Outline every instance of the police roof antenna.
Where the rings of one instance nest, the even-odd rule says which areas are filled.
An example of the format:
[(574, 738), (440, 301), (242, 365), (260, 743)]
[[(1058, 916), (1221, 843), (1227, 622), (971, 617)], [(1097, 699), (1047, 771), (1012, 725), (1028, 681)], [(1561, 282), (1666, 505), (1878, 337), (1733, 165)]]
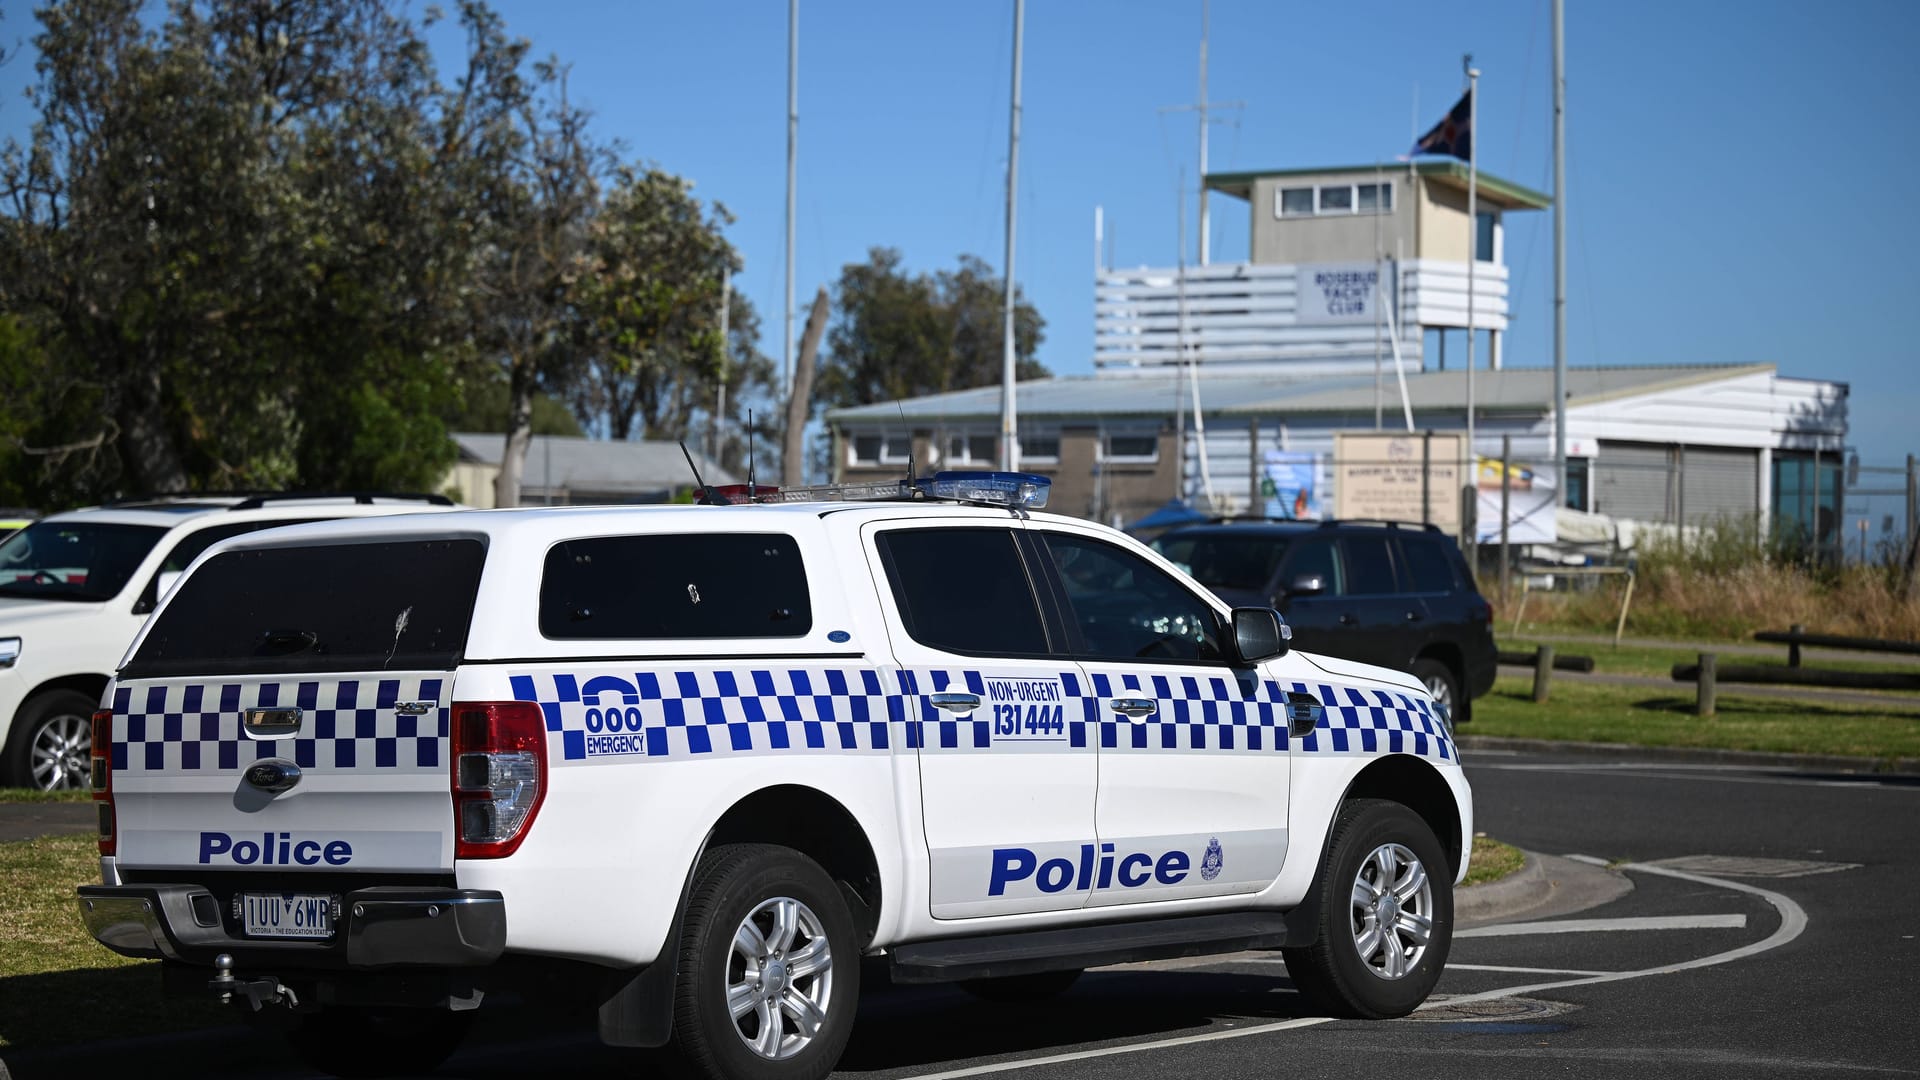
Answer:
[(902, 421), (903, 428), (907, 433), (906, 437), (908, 442), (907, 471), (903, 489), (910, 499), (915, 491), (915, 463), (912, 444), (912, 432), (904, 413), (904, 409), (900, 399), (896, 397), (895, 401), (896, 407)]
[(749, 503), (755, 502), (757, 494), (757, 487), (755, 479), (754, 422), (752, 409), (747, 409), (748, 458), (747, 497)]
[(679, 444), (692, 472), (698, 487), (702, 492), (706, 500), (707, 505), (730, 505), (729, 500), (718, 494), (712, 486), (705, 483), (685, 443), (682, 439)]

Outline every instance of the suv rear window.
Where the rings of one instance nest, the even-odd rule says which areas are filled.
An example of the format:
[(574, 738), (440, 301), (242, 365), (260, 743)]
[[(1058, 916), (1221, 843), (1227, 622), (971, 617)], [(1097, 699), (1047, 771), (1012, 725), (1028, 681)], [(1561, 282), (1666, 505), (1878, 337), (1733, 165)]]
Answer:
[(811, 630), (810, 592), (797, 541), (784, 534), (705, 533), (603, 537), (561, 542), (547, 552), (540, 594), (539, 625), (544, 637), (559, 640), (781, 638), (806, 636)]
[(121, 674), (127, 678), (204, 674), (433, 670), (453, 669), (464, 649), (486, 548), (480, 540), (462, 538), (274, 547), (222, 552), (189, 576), (159, 614), (136, 655)]

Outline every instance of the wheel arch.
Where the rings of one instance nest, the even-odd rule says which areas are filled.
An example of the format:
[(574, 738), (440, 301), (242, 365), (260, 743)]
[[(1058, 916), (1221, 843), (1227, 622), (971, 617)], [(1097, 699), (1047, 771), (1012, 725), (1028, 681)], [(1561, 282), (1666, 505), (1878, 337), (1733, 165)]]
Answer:
[[(1341, 805), (1357, 799), (1381, 799), (1405, 805), (1427, 823), (1447, 856), (1450, 877), (1457, 877), (1464, 857), (1461, 813), (1452, 789), (1434, 766), (1414, 755), (1394, 754), (1374, 760), (1353, 777), (1341, 798)], [(1323, 839), (1322, 852), (1327, 849)]]
[(883, 886), (878, 861), (870, 837), (854, 815), (837, 799), (816, 788), (794, 784), (765, 787), (739, 799), (716, 820), (703, 845), (703, 851), (726, 844), (753, 842), (778, 844), (799, 851), (818, 863), (841, 887), (863, 943), (873, 936), (880, 915)]

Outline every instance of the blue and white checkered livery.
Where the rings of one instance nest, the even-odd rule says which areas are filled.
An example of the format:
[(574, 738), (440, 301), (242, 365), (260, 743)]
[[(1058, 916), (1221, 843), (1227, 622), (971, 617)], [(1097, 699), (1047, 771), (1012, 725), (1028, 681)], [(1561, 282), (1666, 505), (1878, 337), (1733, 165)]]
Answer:
[[(326, 770), (372, 769), (397, 772), (442, 771), (447, 768), (448, 711), (441, 700), (444, 677), (385, 677), (371, 675), (300, 681), (288, 689), (272, 681), (247, 680), (116, 688), (113, 700), (112, 768), (116, 774), (202, 773), (240, 770), (255, 761), (274, 757), (291, 759), (303, 769)], [(296, 734), (278, 739), (252, 739), (242, 732), (242, 715), (247, 709), (299, 707), (303, 714)], [(435, 703), (427, 715), (400, 715), (394, 707), (398, 701), (425, 701)]]

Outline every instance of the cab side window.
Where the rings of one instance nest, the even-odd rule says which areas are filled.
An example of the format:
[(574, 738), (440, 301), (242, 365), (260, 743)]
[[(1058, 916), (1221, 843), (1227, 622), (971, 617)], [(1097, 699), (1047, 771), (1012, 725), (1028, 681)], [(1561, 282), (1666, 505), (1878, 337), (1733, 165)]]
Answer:
[(1004, 528), (899, 529), (881, 533), (876, 540), (905, 629), (916, 642), (942, 651), (985, 656), (1040, 656), (1049, 653), (1048, 641), (1034, 592), (1011, 530)]
[(1426, 536), (1406, 536), (1401, 538), (1400, 546), (1410, 590), (1419, 593), (1448, 593), (1456, 588), (1453, 567), (1439, 541)]
[(1063, 533), (1042, 533), (1070, 604), (1069, 618), (1079, 629), (1082, 654), (1103, 660), (1130, 662), (1145, 659), (1188, 661), (1222, 661), (1219, 621), (1213, 608), (1147, 560), (1126, 549), (1094, 539)]

